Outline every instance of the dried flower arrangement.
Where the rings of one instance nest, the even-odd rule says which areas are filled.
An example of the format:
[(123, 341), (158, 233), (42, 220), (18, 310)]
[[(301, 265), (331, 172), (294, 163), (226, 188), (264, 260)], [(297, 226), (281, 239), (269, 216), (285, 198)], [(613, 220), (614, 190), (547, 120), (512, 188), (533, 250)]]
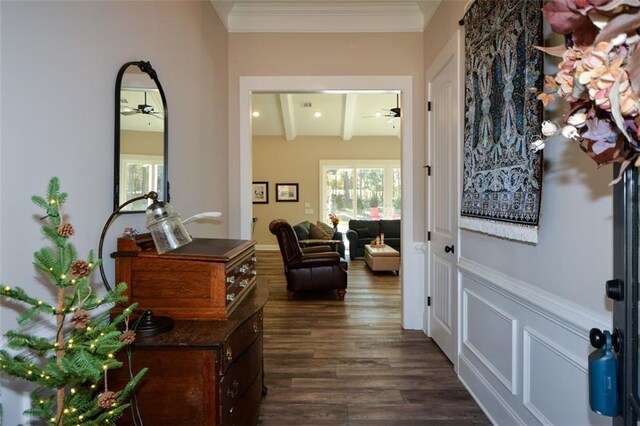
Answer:
[(552, 0), (543, 7), (543, 14), (555, 32), (566, 35), (566, 45), (538, 48), (548, 54), (562, 58), (555, 76), (545, 76), (545, 91), (537, 95), (545, 107), (559, 97), (568, 102), (569, 108), (563, 116), (563, 126), (548, 121), (543, 122), (541, 136), (530, 145), (533, 150), (543, 149), (548, 138), (558, 134), (577, 143), (597, 164), (622, 163), (620, 175), (629, 165), (640, 166), (640, 55), (638, 31), (640, 27), (640, 0)]

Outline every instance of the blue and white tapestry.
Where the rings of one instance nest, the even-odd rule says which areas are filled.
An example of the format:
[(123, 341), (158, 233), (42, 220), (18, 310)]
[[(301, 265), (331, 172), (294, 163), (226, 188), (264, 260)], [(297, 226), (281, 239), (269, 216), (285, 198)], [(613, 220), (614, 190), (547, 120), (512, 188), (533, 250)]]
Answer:
[(542, 53), (533, 47), (542, 45), (542, 29), (541, 2), (524, 0), (476, 0), (465, 16), (465, 107), (464, 168), (460, 226), (466, 228), (502, 237), (536, 243), (542, 184), (542, 152), (534, 152), (528, 147), (540, 131), (542, 105), (531, 88), (542, 89)]

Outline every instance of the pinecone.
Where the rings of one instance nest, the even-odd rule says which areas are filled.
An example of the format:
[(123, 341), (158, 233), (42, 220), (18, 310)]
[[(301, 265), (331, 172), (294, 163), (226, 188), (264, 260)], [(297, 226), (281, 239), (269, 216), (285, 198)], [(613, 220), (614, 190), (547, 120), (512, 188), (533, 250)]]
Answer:
[(58, 226), (57, 231), (58, 235), (62, 236), (63, 237), (70, 237), (74, 235), (75, 231), (72, 225), (67, 223), (62, 223)]
[(119, 341), (126, 344), (130, 344), (134, 342), (136, 338), (136, 333), (132, 330), (126, 330), (122, 332), (122, 333), (119, 337)]
[(98, 405), (102, 408), (109, 408), (115, 404), (116, 402), (115, 393), (110, 391), (105, 391), (98, 396)]
[(83, 260), (75, 260), (70, 266), (69, 272), (73, 276), (77, 278), (81, 278), (86, 276), (90, 274), (91, 270), (89, 263)]
[(87, 312), (81, 309), (75, 311), (70, 321), (71, 321), (75, 328), (85, 328), (89, 321), (89, 316)]

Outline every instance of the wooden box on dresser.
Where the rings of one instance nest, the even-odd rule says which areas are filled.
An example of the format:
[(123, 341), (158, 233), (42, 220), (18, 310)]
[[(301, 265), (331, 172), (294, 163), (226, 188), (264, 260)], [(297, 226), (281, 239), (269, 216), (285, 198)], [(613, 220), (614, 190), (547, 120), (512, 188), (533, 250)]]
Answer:
[[(137, 408), (144, 423), (150, 425), (257, 425), (263, 387), (263, 307), (268, 297), (266, 280), (256, 278), (254, 243), (242, 240), (196, 240), (197, 245), (181, 251), (157, 255), (140, 244), (137, 252), (129, 242), (119, 242), (116, 257), (116, 279), (128, 283), (132, 302), (140, 303), (139, 309), (152, 308), (155, 313), (174, 317), (174, 328), (168, 332), (151, 337), (138, 336), (131, 348), (131, 368), (134, 373), (145, 367), (150, 368), (136, 390)], [(115, 390), (121, 389), (129, 379), (126, 350), (118, 353), (119, 358), (126, 365), (109, 373), (109, 388)], [(130, 409), (117, 424), (134, 425)], [(198, 291), (188, 291), (193, 282)], [(159, 283), (154, 294), (154, 282)], [(189, 315), (191, 303), (195, 307)]]
[[(245, 295), (249, 293), (255, 283), (256, 275), (255, 241), (243, 240), (195, 238), (191, 243), (164, 254), (158, 255), (151, 239), (143, 237), (138, 239), (119, 238), (117, 244), (118, 251), (111, 255), (115, 260), (115, 274), (116, 282), (124, 282), (128, 284), (127, 294), (131, 302), (138, 303), (140, 309), (151, 310), (157, 315), (165, 315), (175, 319), (201, 320), (212, 319), (225, 319), (241, 302)], [(116, 307), (113, 312), (118, 313), (122, 308)]]

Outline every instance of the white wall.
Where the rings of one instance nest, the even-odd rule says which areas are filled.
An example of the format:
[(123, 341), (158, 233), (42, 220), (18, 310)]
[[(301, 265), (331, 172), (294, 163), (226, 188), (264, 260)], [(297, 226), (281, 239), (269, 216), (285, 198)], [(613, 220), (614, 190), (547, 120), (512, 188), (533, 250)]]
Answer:
[[(578, 147), (562, 141), (547, 143), (544, 153), (545, 161), (539, 243), (534, 245), (511, 241), (471, 231), (461, 230), (458, 262), (460, 299), (459, 350), (459, 376), (495, 424), (552, 424), (571, 425), (610, 424), (609, 419), (589, 411), (587, 389), (587, 358), (592, 349), (588, 342), (589, 328), (611, 328), (611, 304), (605, 299), (604, 282), (612, 277), (612, 194), (608, 184), (613, 177), (610, 166), (599, 169)], [(425, 66), (426, 70), (439, 51), (438, 44), (426, 41), (450, 37), (457, 28), (457, 22), (464, 14), (464, 2), (442, 2), (425, 34)]]
[[(49, 177), (60, 176), (63, 190), (69, 193), (66, 212), (77, 231), (73, 241), (81, 257), (96, 247), (101, 227), (112, 210), (113, 176), (114, 96), (116, 72), (124, 62), (135, 60), (149, 60), (156, 70), (167, 96), (169, 124), (169, 175), (173, 206), (185, 217), (203, 210), (221, 210), (227, 216), (227, 34), (209, 2), (185, 1), (18, 2), (2, 1), (0, 5), (1, 57), (0, 200), (0, 247), (1, 283), (23, 286), (29, 293), (50, 298), (32, 264), (32, 253), (47, 243), (41, 236), (37, 217), (41, 212), (29, 201), (32, 194), (44, 194)], [(13, 391), (17, 386), (14, 381), (3, 380), (1, 402), (4, 407), (5, 425), (16, 425), (22, 421), (20, 399)], [(129, 224), (143, 230), (145, 224), (140, 215), (126, 215), (114, 223), (105, 247), (106, 255), (113, 250), (115, 237)], [(195, 235), (227, 237), (227, 222), (224, 218), (220, 225), (199, 225), (189, 228)], [(0, 310), (2, 332), (16, 327), (14, 309), (4, 302)], [(112, 278), (113, 263), (107, 258), (107, 271)]]

